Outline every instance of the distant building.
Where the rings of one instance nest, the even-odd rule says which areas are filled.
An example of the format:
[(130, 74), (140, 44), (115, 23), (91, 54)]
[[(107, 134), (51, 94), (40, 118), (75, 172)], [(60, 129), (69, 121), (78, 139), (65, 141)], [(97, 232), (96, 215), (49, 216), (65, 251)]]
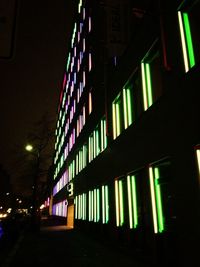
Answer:
[(101, 236), (131, 249), (135, 254), (144, 258), (150, 263), (167, 266), (176, 263), (180, 266), (191, 266), (197, 261), (200, 236), (199, 215), (200, 166), (199, 113), (199, 99), (196, 95), (200, 85), (199, 45), (200, 35), (198, 29), (200, 1), (128, 1), (105, 1), (89, 0), (79, 2), (68, 55), (58, 110), (54, 163), (54, 183), (51, 206), (53, 215), (67, 217), (67, 224)]

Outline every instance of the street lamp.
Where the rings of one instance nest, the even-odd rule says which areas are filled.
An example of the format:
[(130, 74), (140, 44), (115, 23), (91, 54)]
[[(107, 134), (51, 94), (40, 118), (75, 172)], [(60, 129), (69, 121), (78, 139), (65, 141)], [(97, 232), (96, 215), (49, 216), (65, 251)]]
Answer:
[[(38, 208), (38, 183), (39, 167), (40, 155), (39, 151), (34, 148), (31, 144), (27, 144), (24, 149), (34, 155), (36, 159), (36, 163), (34, 169), (33, 185), (33, 189), (32, 202), (33, 200), (32, 207), (32, 225), (34, 228), (34, 230), (37, 230), (37, 228), (39, 225), (39, 221), (40, 217), (38, 213), (39, 209)], [(32, 153), (35, 151), (37, 153)]]
[(29, 144), (28, 143), (25, 147), (25, 151), (26, 149), (29, 153), (30, 152), (33, 150), (33, 146)]

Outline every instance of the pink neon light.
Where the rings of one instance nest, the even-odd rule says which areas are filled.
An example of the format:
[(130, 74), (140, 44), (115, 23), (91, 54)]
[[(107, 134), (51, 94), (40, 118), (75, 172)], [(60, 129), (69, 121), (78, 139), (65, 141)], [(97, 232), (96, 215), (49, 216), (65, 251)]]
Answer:
[(83, 88), (84, 88), (86, 84), (85, 71), (83, 71)]
[(92, 67), (92, 57), (90, 52), (89, 54), (89, 71), (91, 71)]
[(89, 17), (88, 26), (88, 31), (91, 32), (91, 17)]

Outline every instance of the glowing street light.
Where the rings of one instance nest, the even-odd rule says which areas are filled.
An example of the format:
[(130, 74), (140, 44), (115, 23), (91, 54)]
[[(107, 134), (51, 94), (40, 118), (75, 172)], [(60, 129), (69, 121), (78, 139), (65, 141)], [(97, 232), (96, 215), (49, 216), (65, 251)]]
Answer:
[(25, 148), (28, 152), (29, 150), (29, 152), (33, 150), (33, 146), (29, 144), (27, 144)]

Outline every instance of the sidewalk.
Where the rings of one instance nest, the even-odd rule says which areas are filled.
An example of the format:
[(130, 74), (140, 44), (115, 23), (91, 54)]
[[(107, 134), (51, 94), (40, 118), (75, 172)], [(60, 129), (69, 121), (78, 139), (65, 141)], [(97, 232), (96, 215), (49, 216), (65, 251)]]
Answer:
[(64, 225), (53, 225), (48, 219), (42, 218), (40, 231), (39, 233), (27, 232), (22, 236), (19, 239), (16, 245), (7, 258), (2, 267), (14, 267), (18, 266), (22, 267), (43, 266), (54, 267), (65, 266), (69, 267), (73, 266), (78, 267), (106, 267), (110, 266), (123, 267), (146, 267), (141, 263), (139, 263), (132, 258), (131, 255), (126, 255), (120, 251), (116, 251), (110, 246), (104, 245), (83, 233), (78, 230), (69, 229)]

